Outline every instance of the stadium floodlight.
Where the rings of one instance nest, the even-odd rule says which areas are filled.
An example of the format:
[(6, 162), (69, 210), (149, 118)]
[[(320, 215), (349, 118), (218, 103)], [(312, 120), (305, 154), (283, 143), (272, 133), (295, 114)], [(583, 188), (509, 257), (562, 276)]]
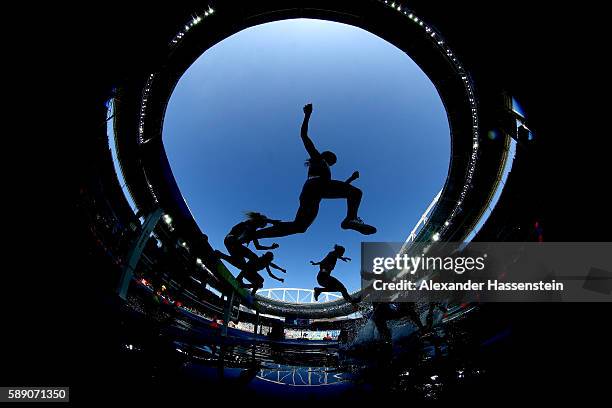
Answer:
[(439, 241), (440, 237), (439, 233), (435, 233), (432, 238), (433, 238), (434, 241)]
[(198, 265), (202, 265), (203, 263), (201, 259), (200, 258), (196, 258), (196, 262)]

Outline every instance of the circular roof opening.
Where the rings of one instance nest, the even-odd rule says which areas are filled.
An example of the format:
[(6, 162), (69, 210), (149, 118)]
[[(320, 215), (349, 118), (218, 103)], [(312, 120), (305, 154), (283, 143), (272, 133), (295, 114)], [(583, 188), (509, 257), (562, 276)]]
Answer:
[[(364, 191), (360, 214), (365, 221), (377, 226), (379, 233), (367, 238), (355, 232), (339, 229), (347, 207), (344, 200), (323, 200), (316, 220), (306, 233), (266, 241), (280, 243), (275, 262), (288, 270), (283, 287), (314, 287), (317, 269), (309, 264), (310, 260), (320, 260), (337, 243), (347, 247), (346, 255), (353, 258), (352, 264), (339, 264), (335, 274), (351, 291), (359, 288), (359, 245), (362, 240), (403, 241), (427, 206), (444, 185), (448, 173), (450, 154), (449, 125), (444, 107), (434, 85), (417, 65), (401, 50), (367, 31), (348, 25), (321, 20), (297, 19), (263, 24), (243, 30), (208, 49), (182, 76), (169, 101), (163, 128), (164, 143), (174, 176), (200, 228), (206, 232), (213, 247), (223, 249), (223, 239), (233, 225), (243, 220), (243, 211), (260, 211), (273, 218), (292, 220), (298, 207), (298, 199), (307, 171), (303, 164), (307, 156), (299, 136), (303, 104), (313, 102), (314, 110), (309, 129), (310, 136), (321, 150), (333, 150), (338, 156), (338, 163), (332, 167), (333, 178), (343, 180), (359, 169), (361, 177), (353, 183)], [(274, 280), (265, 286), (280, 286)]]

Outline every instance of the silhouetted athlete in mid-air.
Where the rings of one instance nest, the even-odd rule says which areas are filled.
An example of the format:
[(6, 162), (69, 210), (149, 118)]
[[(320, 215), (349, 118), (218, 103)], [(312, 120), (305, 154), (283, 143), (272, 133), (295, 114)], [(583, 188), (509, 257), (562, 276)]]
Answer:
[(272, 220), (260, 213), (256, 212), (246, 212), (247, 219), (235, 225), (230, 231), (224, 239), (224, 243), (228, 251), (229, 255), (224, 254), (220, 251), (215, 251), (216, 255), (240, 269), (244, 268), (246, 264), (246, 260), (255, 260), (259, 256), (246, 246), (252, 241), (257, 250), (269, 250), (279, 248), (278, 244), (274, 243), (270, 246), (261, 245), (254, 235), (257, 230), (265, 227), (269, 224), (273, 225), (279, 222), (278, 220)]
[(294, 220), (290, 222), (280, 222), (273, 226), (259, 230), (255, 234), (255, 238), (263, 238), (280, 237), (305, 232), (314, 221), (318, 213), (320, 203), (322, 199), (338, 199), (343, 198), (347, 200), (347, 215), (340, 225), (342, 229), (352, 229), (366, 235), (376, 233), (376, 228), (366, 224), (358, 217), (358, 211), (363, 192), (350, 184), (359, 177), (359, 172), (355, 171), (346, 181), (332, 180), (330, 166), (334, 165), (338, 159), (332, 151), (319, 152), (308, 135), (308, 125), (312, 110), (312, 104), (306, 104), (303, 109), (305, 115), (301, 130), (301, 137), (310, 158), (305, 162), (308, 168), (308, 178), (303, 187), (300, 197), (300, 205)]
[[(284, 283), (284, 279), (278, 277), (271, 273), (270, 267), (277, 269), (286, 274), (286, 270), (273, 263), (274, 256), (272, 252), (267, 252), (260, 257), (257, 257), (248, 261), (237, 277), (237, 280), (246, 288), (252, 288), (252, 293), (254, 296), (257, 290), (263, 287), (264, 278), (259, 275), (259, 271), (266, 269), (270, 277)], [(245, 278), (252, 284), (243, 284), (243, 279)]]
[(339, 245), (335, 245), (334, 250), (328, 253), (322, 261), (318, 262), (311, 261), (311, 265), (319, 265), (320, 269), (317, 277), (317, 281), (321, 287), (314, 287), (314, 297), (317, 302), (319, 295), (323, 292), (340, 292), (345, 300), (351, 303), (355, 304), (360, 301), (351, 297), (346, 288), (339, 280), (331, 276), (331, 273), (335, 267), (338, 259), (348, 263), (351, 259), (343, 256), (345, 252), (345, 248)]

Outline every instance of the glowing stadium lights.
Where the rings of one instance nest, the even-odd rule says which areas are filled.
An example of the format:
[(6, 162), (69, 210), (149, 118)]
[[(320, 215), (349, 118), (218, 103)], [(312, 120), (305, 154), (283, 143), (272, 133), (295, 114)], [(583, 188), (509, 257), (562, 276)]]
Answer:
[[(147, 103), (150, 98), (153, 83), (155, 79), (155, 73), (151, 73), (147, 78), (143, 89), (139, 113), (138, 134), (138, 139), (140, 144), (143, 144), (147, 142), (144, 137), (145, 131), (145, 124), (147, 109)], [(207, 10), (203, 14), (197, 15), (187, 22), (183, 29), (176, 34), (170, 42), (171, 47), (177, 45), (184, 37), (189, 30), (194, 26), (200, 23), (204, 17), (208, 17), (214, 13), (214, 9), (209, 6)], [(158, 199), (153, 188), (150, 183), (147, 184), (155, 202), (158, 203)]]
[(403, 253), (408, 246), (416, 239), (418, 233), (421, 229), (427, 222), (430, 214), (433, 209), (437, 204), (442, 194), (442, 190), (441, 189), (421, 216), (419, 220), (410, 233), (400, 251)]
[(158, 198), (153, 188), (153, 187), (150, 182), (147, 181), (147, 185), (151, 194), (153, 198), (155, 203), (158, 204)]
[(439, 241), (440, 239), (440, 234), (438, 233), (434, 233), (432, 237), (433, 241)]
[(172, 221), (173, 221), (170, 215), (168, 214), (164, 214), (162, 217), (162, 219), (167, 226), (170, 231), (174, 231), (174, 226), (173, 228)]
[(156, 74), (152, 73), (147, 77), (143, 91), (142, 96), (140, 109), (139, 116), (139, 127), (138, 125), (139, 139), (140, 143), (144, 143), (144, 129), (145, 131), (144, 125), (146, 116), (147, 102), (149, 99), (154, 78)]
[(181, 31), (174, 36), (170, 42), (171, 46), (178, 44), (183, 38), (188, 31), (193, 27), (203, 21), (203, 19), (208, 17), (212, 15), (215, 11), (210, 5), (203, 13), (195, 16), (188, 22), (186, 24)]
[[(460, 212), (462, 203), (472, 185), (472, 179), (475, 171), (476, 163), (478, 157), (479, 139), (479, 128), (477, 110), (477, 103), (474, 94), (473, 86), (468, 74), (454, 53), (445, 43), (442, 36), (418, 17), (405, 6), (402, 14), (406, 16), (420, 27), (424, 29), (426, 35), (433, 39), (433, 43), (438, 46), (441, 52), (446, 55), (449, 60), (458, 74), (464, 85), (468, 100), (470, 104), (472, 117), (472, 152), (466, 173), (465, 181), (462, 189), (460, 193), (460, 197), (441, 229), (434, 236), (434, 240), (438, 240), (449, 227), (454, 217)], [(391, 8), (395, 9), (401, 12), (402, 6), (394, 2), (390, 4)], [(384, 3), (389, 6), (389, 3), (385, 0)]]

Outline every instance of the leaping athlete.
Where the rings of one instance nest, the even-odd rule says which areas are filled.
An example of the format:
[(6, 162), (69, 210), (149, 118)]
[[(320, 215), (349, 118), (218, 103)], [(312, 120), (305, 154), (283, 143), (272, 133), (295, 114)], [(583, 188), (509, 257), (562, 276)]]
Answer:
[(323, 292), (340, 292), (345, 300), (353, 304), (359, 303), (359, 300), (351, 297), (346, 288), (339, 280), (331, 276), (331, 273), (335, 267), (338, 259), (348, 263), (351, 259), (343, 256), (345, 252), (345, 248), (339, 245), (335, 245), (333, 250), (326, 255), (324, 259), (318, 262), (311, 261), (312, 266), (313, 265), (321, 267), (317, 276), (317, 281), (321, 287), (314, 287), (314, 297), (317, 302), (320, 294)]
[(228, 251), (229, 255), (224, 254), (220, 251), (215, 251), (216, 255), (240, 269), (244, 269), (246, 265), (246, 260), (256, 260), (259, 256), (246, 246), (252, 241), (257, 250), (271, 250), (279, 247), (278, 243), (274, 243), (270, 246), (261, 245), (258, 240), (254, 237), (255, 233), (258, 229), (263, 228), (270, 224), (274, 225), (280, 221), (270, 219), (261, 213), (255, 212), (246, 212), (247, 219), (239, 223), (232, 228), (225, 238), (224, 243)]
[(305, 115), (301, 129), (301, 138), (309, 157), (306, 163), (308, 170), (308, 178), (304, 184), (300, 197), (300, 204), (294, 220), (289, 222), (279, 222), (273, 226), (259, 230), (255, 234), (255, 238), (263, 238), (280, 237), (305, 232), (314, 221), (317, 216), (321, 199), (347, 199), (347, 216), (341, 223), (341, 229), (352, 229), (366, 235), (375, 234), (376, 228), (363, 222), (358, 216), (358, 211), (362, 196), (362, 191), (350, 184), (359, 177), (359, 172), (355, 171), (346, 181), (332, 180), (330, 167), (336, 163), (337, 159), (336, 155), (330, 151), (319, 152), (308, 135), (308, 125), (313, 109), (312, 104), (306, 104), (303, 109)]
[[(238, 281), (246, 288), (252, 288), (252, 293), (254, 296), (258, 289), (262, 288), (263, 286), (264, 279), (258, 272), (265, 268), (267, 271), (269, 276), (276, 280), (284, 283), (284, 279), (278, 277), (273, 274), (270, 269), (271, 267), (280, 271), (286, 274), (286, 270), (273, 263), (274, 256), (272, 252), (267, 252), (260, 257), (257, 257), (248, 261), (237, 277)], [(252, 284), (243, 284), (243, 279), (245, 278)]]

